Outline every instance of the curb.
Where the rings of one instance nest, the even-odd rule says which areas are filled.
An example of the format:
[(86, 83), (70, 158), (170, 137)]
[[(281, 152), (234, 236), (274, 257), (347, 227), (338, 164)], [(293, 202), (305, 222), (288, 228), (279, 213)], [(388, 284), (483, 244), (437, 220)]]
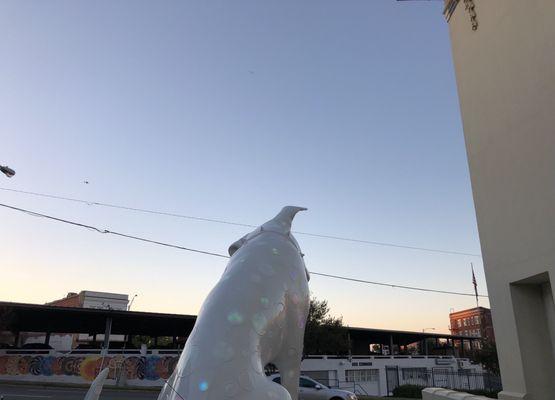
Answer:
[[(50, 382), (38, 382), (24, 381), (4, 380), (0, 380), (0, 385), (4, 384), (9, 385), (24, 386), (43, 387), (62, 388), (66, 388), (89, 389), (91, 385), (83, 384), (72, 383)], [(162, 388), (162, 386), (158, 387), (148, 387), (126, 386), (118, 386), (106, 384), (104, 386), (104, 390), (117, 391), (134, 391), (155, 392), (159, 392)]]

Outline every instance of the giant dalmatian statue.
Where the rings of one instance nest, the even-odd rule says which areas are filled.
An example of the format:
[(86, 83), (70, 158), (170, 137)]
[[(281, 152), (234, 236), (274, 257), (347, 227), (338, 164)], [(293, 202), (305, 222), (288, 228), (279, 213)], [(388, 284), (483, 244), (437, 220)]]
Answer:
[[(161, 391), (158, 400), (264, 400), (268, 399), (285, 400), (297, 400), (299, 380), (305, 325), (309, 310), (309, 275), (304, 263), (300, 247), (291, 233), (291, 224), (296, 213), (306, 208), (287, 206), (274, 218), (229, 246), (230, 260), (224, 273), (203, 304), (194, 327), (174, 372)], [(281, 373), (283, 386), (270, 381), (264, 374), (264, 366), (269, 363), (275, 364)]]

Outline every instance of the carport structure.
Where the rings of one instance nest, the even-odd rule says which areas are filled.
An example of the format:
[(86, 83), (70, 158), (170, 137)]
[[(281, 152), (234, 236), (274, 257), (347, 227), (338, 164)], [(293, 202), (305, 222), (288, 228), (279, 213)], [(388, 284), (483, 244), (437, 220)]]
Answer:
[(428, 355), (429, 351), (428, 347), (428, 343), (432, 338), (436, 348), (441, 341), (446, 344), (445, 348), (453, 351), (455, 357), (455, 343), (459, 342), (461, 354), (464, 357), (465, 347), (465, 342), (469, 343), (470, 350), (474, 348), (476, 343), (480, 341), (479, 337), (462, 336), (438, 333), (405, 331), (364, 328), (356, 328), (350, 327), (348, 329), (351, 345), (352, 354), (361, 355), (368, 355), (372, 353), (370, 349), (370, 344), (376, 344), (389, 346), (389, 349), (393, 349), (395, 345), (400, 349), (415, 344), (419, 344), (422, 355)]
[(48, 344), (51, 333), (82, 333), (91, 335), (104, 334), (103, 348), (109, 349), (110, 335), (125, 335), (130, 340), (131, 336), (136, 335), (150, 336), (154, 338), (166, 336), (174, 338), (188, 336), (194, 325), (197, 316), (144, 312), (83, 308), (62, 307), (54, 306), (4, 302), (0, 302), (0, 331), (11, 331), (14, 336), (14, 344), (17, 344), (20, 332), (32, 332), (45, 333), (45, 344)]
[[(49, 344), (50, 334), (57, 333), (87, 334), (93, 336), (104, 334), (103, 349), (109, 349), (110, 335), (125, 335), (129, 341), (133, 335), (141, 335), (153, 337), (172, 337), (176, 345), (176, 337), (188, 337), (196, 321), (196, 316), (175, 314), (84, 308), (78, 308), (18, 303), (0, 302), (0, 331), (11, 331), (14, 336), (14, 345), (18, 343), (19, 333), (24, 332), (45, 333), (45, 344)], [(452, 349), (454, 355), (456, 342), (460, 343), (461, 356), (464, 356), (464, 342), (470, 342), (470, 349), (481, 338), (445, 334), (362, 328), (346, 327), (351, 346), (351, 355), (372, 355), (370, 344), (386, 345), (392, 350), (396, 345), (400, 349), (419, 342), (422, 355), (428, 355), (428, 341), (433, 338), (437, 348), (440, 340), (446, 343), (446, 349)]]

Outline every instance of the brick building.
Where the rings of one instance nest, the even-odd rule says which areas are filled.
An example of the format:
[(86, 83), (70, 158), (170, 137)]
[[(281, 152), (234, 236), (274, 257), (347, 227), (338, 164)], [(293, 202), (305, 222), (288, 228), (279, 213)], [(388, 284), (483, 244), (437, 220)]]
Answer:
[(480, 337), (491, 343), (495, 343), (495, 339), (490, 308), (476, 307), (470, 309), (449, 313), (451, 335), (456, 335), (474, 337)]
[(66, 307), (90, 308), (103, 309), (127, 310), (129, 300), (127, 294), (120, 294), (91, 291), (81, 291), (80, 293), (70, 292), (63, 298), (47, 303), (47, 305)]

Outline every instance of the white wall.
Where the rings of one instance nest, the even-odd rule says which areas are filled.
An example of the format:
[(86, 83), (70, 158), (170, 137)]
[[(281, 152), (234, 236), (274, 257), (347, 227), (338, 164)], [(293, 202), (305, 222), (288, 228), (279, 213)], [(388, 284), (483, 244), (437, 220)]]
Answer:
[(365, 357), (359, 356), (353, 357), (350, 361), (346, 358), (333, 358), (330, 356), (322, 356), (322, 358), (308, 358), (303, 360), (301, 366), (301, 371), (310, 375), (310, 371), (329, 371), (330, 375), (330, 379), (335, 379), (339, 380), (341, 389), (353, 391), (353, 386), (346, 383), (346, 370), (363, 369), (374, 369), (379, 371), (379, 378), (378, 382), (357, 382), (370, 395), (387, 396), (386, 367), (413, 368), (425, 368), (430, 370), (437, 367), (450, 370), (454, 372), (462, 369), (471, 370), (477, 373), (483, 372), (481, 366), (473, 364), (467, 359), (460, 359), (448, 356), (419, 356), (415, 357), (409, 356), (373, 356)]
[[(174, 351), (150, 349), (147, 354), (146, 349), (141, 352), (136, 351), (123, 353), (118, 351), (110, 352), (106, 358), (102, 359), (100, 350), (89, 350), (85, 353), (77, 352), (60, 353), (53, 350), (48, 351), (20, 350), (0, 350), (0, 381), (14, 381), (89, 384), (103, 367), (109, 366), (111, 369), (107, 384), (114, 385), (122, 365), (125, 372), (125, 384), (129, 386), (162, 386), (177, 363), (180, 351)], [(372, 356), (368, 357), (356, 356), (351, 359), (322, 357), (302, 360), (301, 371), (310, 375), (310, 371), (327, 371), (329, 379), (339, 379), (341, 388), (353, 391), (353, 385), (346, 383), (345, 371), (356, 369), (360, 370), (373, 369), (378, 371), (378, 382), (357, 382), (370, 395), (387, 396), (387, 387), (385, 367), (396, 366), (400, 368), (424, 368), (431, 369), (439, 367), (456, 371), (460, 369), (470, 369), (476, 372), (482, 372), (481, 367), (470, 363), (467, 359), (457, 359), (446, 356), (415, 357), (405, 356)], [(141, 372), (144, 376), (140, 377)]]
[(555, 0), (474, 0), (478, 28), (473, 32), (468, 12), (461, 0), (449, 23), (461, 110), (474, 198), (504, 388), (500, 399), (552, 400), (555, 392), (555, 367), (554, 346), (546, 321), (553, 321), (552, 295), (547, 297), (542, 289), (555, 275)]
[(127, 310), (128, 302), (128, 294), (119, 294), (102, 292), (88, 291), (84, 291), (79, 294), (83, 296), (83, 307), (86, 308), (104, 309), (123, 310)]

